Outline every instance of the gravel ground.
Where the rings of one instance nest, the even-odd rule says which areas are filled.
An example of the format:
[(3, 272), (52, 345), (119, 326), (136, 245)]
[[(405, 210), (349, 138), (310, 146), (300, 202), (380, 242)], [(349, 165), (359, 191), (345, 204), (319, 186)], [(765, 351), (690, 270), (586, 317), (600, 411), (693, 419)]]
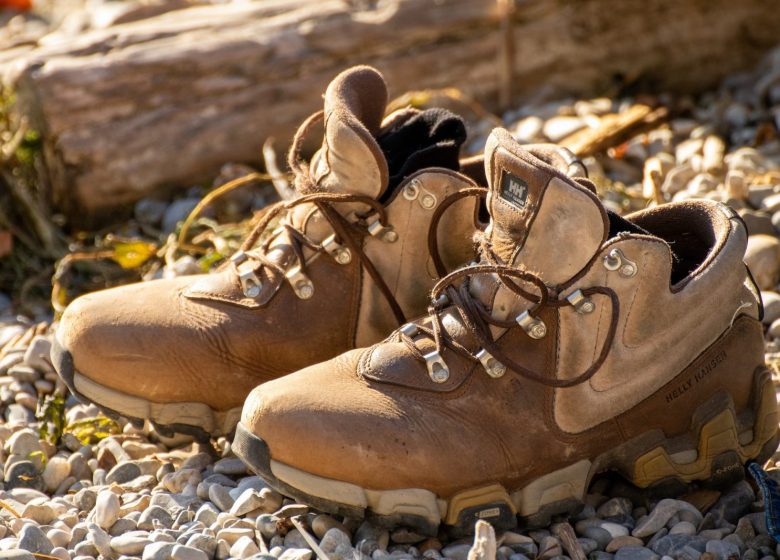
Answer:
[[(182, 436), (168, 438), (150, 429), (100, 419), (97, 408), (77, 403), (59, 383), (47, 356), (53, 328), (45, 317), (37, 323), (11, 314), (11, 300), (0, 292), (0, 442), (2, 446), (2, 488), (0, 502), (0, 558), (127, 558), (193, 560), (234, 557), (303, 560), (311, 558), (464, 558), (534, 559), (651, 560), (655, 559), (708, 560), (776, 558), (780, 548), (767, 533), (761, 498), (751, 484), (744, 480), (723, 491), (696, 489), (679, 499), (649, 499), (619, 479), (601, 478), (592, 485), (582, 513), (540, 529), (495, 534), (480, 526), (477, 539), (428, 538), (403, 528), (384, 529), (367, 522), (331, 517), (295, 503), (267, 487), (231, 453), (229, 442), (223, 438), (207, 446)], [(761, 290), (765, 306), (767, 360), (776, 372), (780, 357), (780, 159), (780, 49), (753, 72), (728, 77), (718, 89), (698, 98), (661, 96), (651, 101), (669, 108), (672, 118), (595, 152), (584, 160), (610, 208), (623, 213), (658, 202), (706, 197), (728, 203), (745, 219), (750, 235), (746, 259)], [(576, 134), (597, 130), (616, 115), (628, 115), (640, 100), (603, 98), (528, 105), (503, 116), (505, 124), (521, 141), (572, 142)], [(143, 200), (135, 208), (139, 221), (166, 233), (198, 202), (187, 197), (167, 203)], [(40, 436), (36, 410), (45, 396), (65, 395), (65, 423), (69, 426), (56, 446)], [(156, 275), (174, 275), (192, 271), (192, 257), (183, 257), (158, 270)], [(478, 152), (490, 123), (471, 127), (477, 132), (469, 148)], [(768, 467), (780, 466), (777, 453)]]

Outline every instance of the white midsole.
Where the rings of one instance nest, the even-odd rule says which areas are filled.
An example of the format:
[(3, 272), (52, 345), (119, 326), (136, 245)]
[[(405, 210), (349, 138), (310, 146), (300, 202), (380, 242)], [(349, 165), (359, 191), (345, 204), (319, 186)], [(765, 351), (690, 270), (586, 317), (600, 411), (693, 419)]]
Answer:
[[(451, 520), (460, 512), (448, 512), (450, 506), (463, 500), (445, 500), (428, 490), (416, 488), (385, 490), (369, 490), (357, 485), (312, 474), (271, 459), (270, 464), (271, 471), (276, 478), (286, 484), (311, 496), (361, 509), (368, 508), (379, 515), (415, 515), (424, 518), (437, 525), (446, 517)], [(591, 462), (586, 459), (538, 478), (510, 496), (501, 488), (507, 500), (520, 515), (528, 516), (538, 512), (543, 506), (571, 498), (582, 499), (590, 476)], [(466, 504), (479, 502), (478, 494), (495, 496), (498, 484), (471, 491), (475, 497)]]
[(162, 425), (182, 424), (197, 427), (214, 436), (224, 435), (230, 432), (236, 425), (240, 419), (241, 407), (232, 408), (226, 411), (218, 411), (213, 409), (206, 404), (198, 402), (187, 402), (157, 403), (108, 388), (74, 371), (73, 380), (74, 386), (78, 392), (91, 401), (126, 416), (135, 418), (148, 419)]

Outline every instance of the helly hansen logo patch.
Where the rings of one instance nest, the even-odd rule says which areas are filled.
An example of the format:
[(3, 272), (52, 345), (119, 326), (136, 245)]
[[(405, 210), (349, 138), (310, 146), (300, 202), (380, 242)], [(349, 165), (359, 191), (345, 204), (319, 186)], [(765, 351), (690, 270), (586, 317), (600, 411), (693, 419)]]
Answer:
[(703, 381), (726, 359), (727, 355), (725, 351), (721, 351), (703, 365), (689, 378), (668, 392), (666, 396), (666, 402), (670, 403), (680, 397), (699, 383)]
[(513, 206), (519, 209), (523, 209), (526, 205), (528, 194), (528, 184), (520, 178), (508, 172), (504, 171), (501, 178), (500, 197)]

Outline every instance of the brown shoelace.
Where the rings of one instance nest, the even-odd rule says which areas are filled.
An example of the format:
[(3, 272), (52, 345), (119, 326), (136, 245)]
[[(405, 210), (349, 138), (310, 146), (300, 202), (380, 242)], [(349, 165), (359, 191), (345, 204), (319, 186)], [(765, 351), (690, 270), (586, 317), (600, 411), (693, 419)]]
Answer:
[[(611, 302), (611, 316), (610, 327), (599, 355), (592, 365), (583, 372), (569, 379), (550, 378), (528, 369), (513, 360), (497, 345), (490, 328), (491, 325), (506, 329), (518, 327), (516, 320), (500, 320), (494, 317), (482, 302), (474, 298), (469, 289), (471, 276), (483, 274), (494, 274), (501, 284), (518, 296), (532, 303), (527, 313), (533, 315), (545, 306), (554, 308), (572, 305), (565, 299), (558, 299), (553, 288), (545, 284), (539, 276), (501, 262), (491, 249), (488, 242), (483, 239), (480, 244), (480, 252), (485, 262), (464, 267), (454, 271), (441, 278), (430, 292), (432, 302), (428, 310), (431, 328), (416, 324), (417, 332), (413, 337), (401, 331), (397, 331), (398, 336), (418, 360), (425, 362), (426, 358), (413, 339), (421, 334), (435, 341), (436, 352), (441, 353), (445, 347), (473, 362), (480, 363), (479, 358), (466, 347), (451, 337), (442, 324), (442, 312), (449, 307), (455, 307), (464, 327), (493, 358), (509, 369), (528, 379), (552, 387), (569, 387), (582, 383), (594, 375), (606, 358), (616, 332), (619, 309), (619, 301), (614, 291), (605, 287), (593, 287), (580, 290), (585, 297), (600, 294), (609, 297)], [(539, 293), (533, 294), (520, 287), (517, 281), (532, 285)]]
[[(377, 269), (363, 250), (360, 239), (370, 234), (368, 219), (375, 215), (382, 228), (389, 227), (386, 210), (382, 204), (370, 196), (316, 191), (316, 184), (310, 174), (309, 168), (299, 155), (304, 138), (311, 127), (323, 118), (323, 112), (319, 111), (307, 118), (296, 133), (288, 158), (288, 163), (294, 174), (296, 189), (304, 194), (293, 200), (279, 202), (270, 207), (244, 240), (240, 250), (252, 259), (284, 276), (286, 272), (284, 267), (266, 256), (276, 235), (272, 235), (261, 244), (259, 252), (250, 250), (257, 242), (274, 218), (301, 204), (311, 203), (315, 205), (330, 225), (339, 243), (343, 244), (357, 256), (362, 266), (376, 284), (400, 325), (407, 320), (397, 300)], [(443, 213), (451, 204), (464, 197), (463, 192), (470, 191), (466, 194), (472, 196), (478, 191), (481, 196), (485, 189), (475, 188), (454, 193), (445, 199), (432, 217), (428, 233), (430, 253), (437, 271), (440, 276), (446, 271), (439, 253), (436, 238), (436, 229)], [(281, 227), (293, 242), (291, 247), (302, 272), (306, 266), (304, 246), (316, 252), (325, 252), (324, 244), (316, 242), (288, 223), (281, 223)], [(354, 212), (352, 220), (346, 218), (336, 208), (337, 204), (360, 203), (369, 207), (365, 213)]]

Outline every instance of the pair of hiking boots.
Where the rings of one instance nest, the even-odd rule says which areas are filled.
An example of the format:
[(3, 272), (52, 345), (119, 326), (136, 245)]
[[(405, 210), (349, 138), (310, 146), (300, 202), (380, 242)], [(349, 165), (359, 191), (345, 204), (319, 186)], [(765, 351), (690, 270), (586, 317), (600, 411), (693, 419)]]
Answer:
[[(134, 420), (147, 419), (170, 429), (215, 435), (236, 431), (232, 449), (276, 490), (329, 512), (404, 524), (432, 534), (441, 523), (466, 531), (481, 518), (501, 528), (514, 527), (518, 515), (535, 524), (579, 505), (594, 475), (613, 469), (638, 486), (671, 493), (688, 482), (728, 483), (741, 476), (746, 461), (767, 459), (776, 449), (778, 420), (775, 391), (764, 361), (760, 298), (742, 261), (747, 239), (744, 224), (727, 206), (705, 200), (666, 204), (621, 218), (603, 207), (582, 166), (569, 153), (549, 145), (521, 146), (502, 128), (492, 131), (482, 158), (459, 163), (458, 150), (465, 137), (463, 122), (444, 110), (401, 110), (385, 118), (386, 85), (376, 70), (358, 66), (333, 80), (325, 95), (324, 143), (308, 166), (291, 157), (299, 197), (271, 210), (227, 266), (212, 274), (126, 286), (80, 297), (62, 315), (52, 360), (74, 394)], [(279, 227), (261, 240), (262, 231), (279, 215)], [(315, 118), (305, 122), (296, 140), (309, 129)]]

